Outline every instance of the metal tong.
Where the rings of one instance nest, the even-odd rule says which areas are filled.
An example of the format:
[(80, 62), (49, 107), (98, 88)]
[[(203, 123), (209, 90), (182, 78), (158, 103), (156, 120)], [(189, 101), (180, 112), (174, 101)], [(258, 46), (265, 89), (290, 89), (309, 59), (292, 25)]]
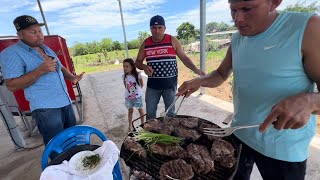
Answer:
[[(176, 102), (180, 97), (181, 96), (177, 96), (175, 99), (170, 105), (167, 109), (166, 111), (161, 113), (160, 116), (163, 117), (164, 121), (165, 120), (169, 117), (167, 115), (170, 109), (174, 107), (175, 107)], [(176, 111), (173, 116), (173, 117), (177, 115), (178, 111), (179, 111), (183, 101), (184, 101), (185, 97), (185, 95), (184, 95)]]

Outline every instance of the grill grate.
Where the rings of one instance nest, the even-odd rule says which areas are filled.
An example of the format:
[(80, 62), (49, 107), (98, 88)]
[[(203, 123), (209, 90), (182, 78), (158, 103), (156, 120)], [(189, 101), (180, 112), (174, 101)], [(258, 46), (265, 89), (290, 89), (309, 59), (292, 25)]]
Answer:
[[(153, 154), (147, 153), (147, 159), (142, 158), (138, 155), (126, 149), (122, 145), (120, 153), (120, 157), (123, 158), (127, 166), (134, 168), (140, 171), (144, 171), (156, 179), (160, 179), (160, 173), (159, 175), (160, 168), (163, 163), (175, 159), (169, 157)], [(228, 137), (222, 138), (231, 143), (235, 149), (235, 157), (237, 158), (237, 162), (231, 169), (220, 166), (219, 162), (215, 162), (215, 166), (214, 167), (215, 171), (207, 174), (195, 174), (193, 178), (195, 180), (227, 180), (232, 179), (237, 169), (238, 164), (241, 150), (241, 145), (238, 145), (233, 141), (233, 135)], [(206, 136), (202, 135), (198, 140), (193, 143), (200, 144), (206, 146), (210, 151), (213, 142), (209, 140)], [(215, 124), (209, 121), (199, 118), (199, 124), (204, 123), (215, 125)], [(181, 146), (184, 148), (191, 142), (188, 142)], [(184, 118), (191, 116), (186, 116), (178, 115), (177, 117)], [(157, 118), (158, 120), (162, 120), (161, 118)]]

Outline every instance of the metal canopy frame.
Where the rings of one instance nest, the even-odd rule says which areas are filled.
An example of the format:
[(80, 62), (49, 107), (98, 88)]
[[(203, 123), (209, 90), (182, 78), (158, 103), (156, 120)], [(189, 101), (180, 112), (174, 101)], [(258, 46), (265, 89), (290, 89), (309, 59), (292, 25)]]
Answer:
[[(206, 54), (206, 27), (205, 29), (206, 23), (206, 0), (200, 0), (200, 69), (205, 72), (206, 66), (205, 68)], [(200, 89), (200, 94), (205, 94), (205, 89), (206, 88), (202, 87)]]

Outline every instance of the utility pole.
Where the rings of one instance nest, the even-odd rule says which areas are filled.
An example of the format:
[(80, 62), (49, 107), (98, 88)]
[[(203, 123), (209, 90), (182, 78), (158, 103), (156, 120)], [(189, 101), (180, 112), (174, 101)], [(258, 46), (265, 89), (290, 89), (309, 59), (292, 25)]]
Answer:
[(122, 8), (121, 4), (121, 0), (118, 0), (120, 11), (121, 18), (123, 31), (124, 36), (124, 40), (126, 51), (126, 58), (129, 58), (128, 49), (128, 47), (126, 37), (125, 27), (123, 17)]
[[(206, 0), (200, 0), (200, 69), (203, 71), (205, 71), (206, 51), (206, 31), (205, 27), (206, 23)], [(205, 94), (205, 89), (206, 88), (202, 87), (200, 89), (200, 94)]]

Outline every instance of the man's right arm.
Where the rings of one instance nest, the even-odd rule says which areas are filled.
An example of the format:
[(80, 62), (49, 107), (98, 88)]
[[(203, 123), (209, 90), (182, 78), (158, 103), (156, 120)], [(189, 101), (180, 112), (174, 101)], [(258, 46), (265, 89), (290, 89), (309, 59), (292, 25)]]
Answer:
[(135, 63), (135, 65), (138, 69), (143, 70), (143, 62), (145, 58), (144, 51), (145, 42), (143, 42), (140, 47)]
[(146, 75), (151, 76), (154, 70), (149, 66), (145, 64), (143, 64), (143, 62), (145, 58), (144, 48), (145, 46), (145, 42), (143, 42), (140, 47), (135, 63), (135, 65), (138, 69), (143, 70), (144, 70), (145, 74), (148, 74)]
[(31, 85), (37, 81), (42, 75), (47, 73), (50, 72), (56, 71), (56, 64), (55, 60), (50, 57), (47, 57), (43, 63), (36, 69), (28, 73), (16, 78), (13, 78), (5, 79), (5, 83), (7, 87), (10, 91), (15, 91), (21, 89), (23, 89)]
[(219, 86), (225, 81), (226, 81), (232, 72), (232, 59), (231, 46), (229, 46), (226, 55), (224, 59), (218, 68), (210, 73), (210, 74), (187, 81), (186, 81), (179, 87), (177, 95), (181, 95), (186, 94), (187, 97), (191, 94), (196, 91), (201, 87), (199, 86), (208, 87), (215, 87)]
[(23, 89), (31, 85), (37, 80), (38, 80), (43, 73), (39, 68), (32, 71), (30, 72), (17, 78), (6, 79), (5, 82), (6, 86), (9, 90), (14, 92), (15, 91), (21, 89)]

